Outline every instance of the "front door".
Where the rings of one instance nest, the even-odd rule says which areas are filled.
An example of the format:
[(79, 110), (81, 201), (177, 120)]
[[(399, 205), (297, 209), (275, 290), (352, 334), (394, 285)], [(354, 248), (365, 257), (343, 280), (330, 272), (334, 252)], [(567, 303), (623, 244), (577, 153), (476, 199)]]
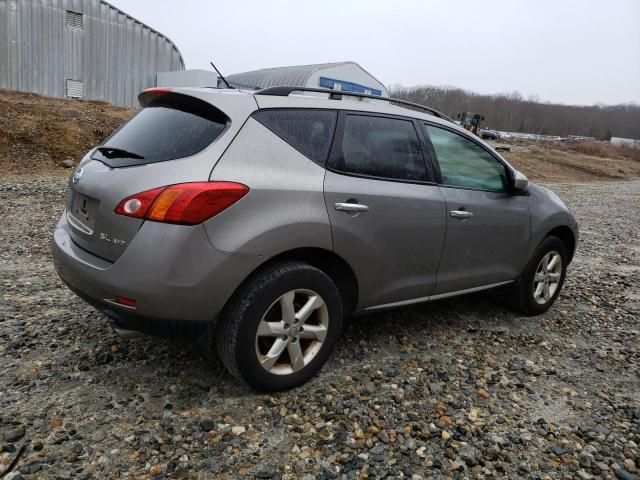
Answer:
[(447, 229), (444, 249), (438, 271), (438, 280), (435, 295), (442, 294), (514, 280), (522, 273), (526, 263), (530, 237), (530, 222), (529, 197), (525, 195), (513, 195), (509, 193), (506, 166), (478, 143), (455, 131), (424, 123), (424, 134), (430, 142), (436, 156), (441, 178), (441, 190), (446, 202)]
[(428, 171), (414, 121), (381, 115), (341, 113), (325, 180), (325, 199), (331, 224), (335, 252), (347, 261), (355, 271), (359, 282), (359, 308), (366, 308), (427, 297), (433, 293), (436, 283), (436, 274), (444, 240), (446, 222), (444, 197)]

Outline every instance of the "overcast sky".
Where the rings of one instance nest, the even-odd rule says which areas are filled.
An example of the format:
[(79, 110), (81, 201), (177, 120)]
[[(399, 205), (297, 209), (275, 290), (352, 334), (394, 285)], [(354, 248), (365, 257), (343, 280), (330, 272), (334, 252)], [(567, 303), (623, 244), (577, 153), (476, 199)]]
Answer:
[(485, 93), (494, 93), (517, 90), (526, 97), (535, 95), (544, 101), (577, 104), (640, 102), (640, 0), (354, 0), (295, 1), (291, 0), (234, 1), (184, 0), (109, 0), (116, 6), (171, 38), (180, 50), (188, 68), (209, 68), (210, 59), (226, 74), (268, 67), (350, 60), (356, 61), (386, 85), (450, 85)]

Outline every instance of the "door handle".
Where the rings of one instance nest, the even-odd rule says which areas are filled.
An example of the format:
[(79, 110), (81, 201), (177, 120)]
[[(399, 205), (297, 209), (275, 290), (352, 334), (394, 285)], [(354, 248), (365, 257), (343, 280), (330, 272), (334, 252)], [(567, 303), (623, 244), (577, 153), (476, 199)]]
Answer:
[(463, 218), (461, 219), (473, 217), (474, 213), (463, 210), (453, 210), (451, 211), (450, 212), (450, 216), (456, 218)]
[(343, 203), (339, 202), (334, 205), (335, 210), (341, 211), (352, 212), (361, 212), (369, 210), (369, 206), (363, 204), (353, 203)]

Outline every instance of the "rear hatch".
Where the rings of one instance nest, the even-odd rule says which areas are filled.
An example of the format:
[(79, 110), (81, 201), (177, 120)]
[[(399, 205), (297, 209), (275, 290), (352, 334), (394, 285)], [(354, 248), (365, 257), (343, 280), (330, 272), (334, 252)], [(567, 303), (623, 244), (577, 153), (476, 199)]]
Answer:
[(69, 181), (70, 192), (67, 207), (67, 217), (73, 241), (82, 248), (106, 260), (115, 261), (129, 245), (145, 220), (115, 214), (114, 209), (126, 197), (146, 190), (184, 182), (207, 181), (213, 167), (243, 122), (241, 117), (249, 116), (254, 100), (239, 99), (246, 107), (235, 110), (237, 115), (229, 115), (212, 103), (221, 104), (228, 111), (234, 111), (233, 104), (227, 97), (199, 89), (181, 89), (187, 92), (164, 89), (153, 89), (140, 95), (140, 101), (144, 108), (83, 160)]

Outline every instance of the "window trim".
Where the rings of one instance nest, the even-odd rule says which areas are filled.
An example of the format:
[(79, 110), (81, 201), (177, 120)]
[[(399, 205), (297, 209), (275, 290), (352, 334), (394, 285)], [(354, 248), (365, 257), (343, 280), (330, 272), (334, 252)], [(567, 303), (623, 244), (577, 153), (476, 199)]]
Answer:
[[(329, 171), (336, 174), (365, 179), (408, 184), (431, 185), (437, 185), (435, 173), (430, 166), (429, 154), (425, 149), (425, 145), (415, 118), (382, 113), (354, 110), (339, 110), (338, 115), (338, 120), (336, 124), (336, 129), (328, 158), (325, 167)], [(351, 172), (346, 172), (332, 167), (331, 164), (338, 147), (344, 136), (344, 131), (345, 119), (347, 115), (367, 116), (374, 117), (385, 118), (410, 122), (415, 130), (423, 160), (426, 176), (426, 180), (413, 180), (370, 175)]]
[[(339, 120), (339, 110), (328, 108), (318, 108), (296, 107), (271, 107), (269, 108), (261, 108), (252, 112), (249, 118), (251, 118), (286, 143), (292, 148), (309, 160), (318, 165), (319, 165), (325, 169), (331, 154)], [(336, 113), (336, 121), (334, 125), (333, 131), (330, 136), (330, 140), (328, 152), (326, 158), (320, 163), (309, 157), (285, 138), (258, 120), (255, 116), (258, 112), (273, 111), (281, 111), (283, 110), (292, 111), (290, 110), (311, 111), (327, 111)]]
[(513, 178), (513, 174), (512, 170), (507, 163), (475, 138), (467, 133), (461, 132), (454, 128), (441, 124), (426, 120), (419, 120), (423, 124), (451, 132), (471, 142), (482, 149), (487, 153), (504, 168), (507, 180), (507, 185), (505, 191), (499, 191), (453, 185), (443, 183), (441, 170), (437, 154), (429, 136), (427, 132), (420, 128), (423, 135), (433, 161), (433, 167), (436, 172), (437, 184), (443, 188), (451, 188), (474, 191), (478, 191), (510, 196), (519, 195), (523, 195), (523, 193), (516, 193), (512, 192)]

